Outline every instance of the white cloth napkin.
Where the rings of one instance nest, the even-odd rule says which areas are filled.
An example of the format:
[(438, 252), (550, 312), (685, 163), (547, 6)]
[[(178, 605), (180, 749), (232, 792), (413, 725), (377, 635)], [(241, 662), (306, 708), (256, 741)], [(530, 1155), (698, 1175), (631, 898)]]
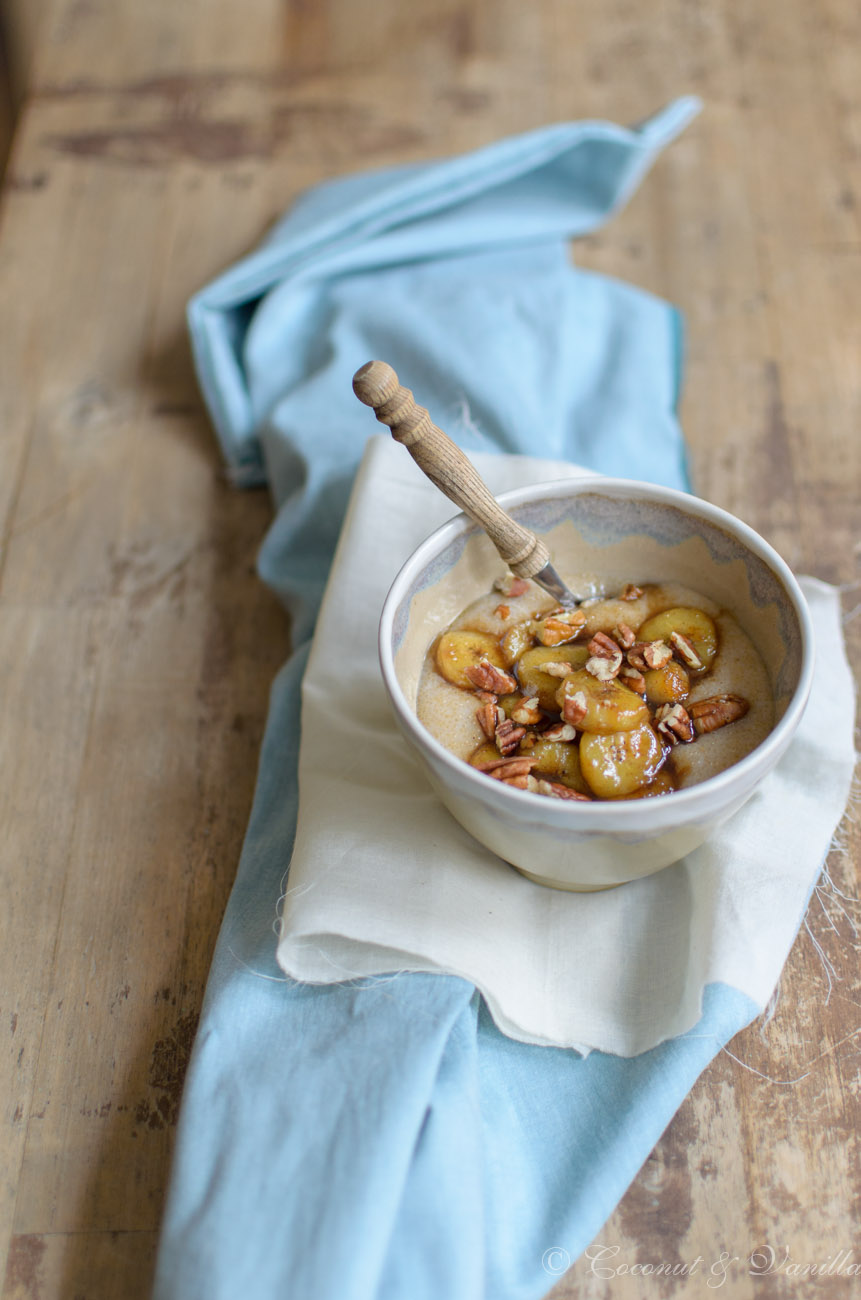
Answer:
[[(762, 1008), (772, 994), (848, 796), (853, 766), (853, 687), (843, 648), (837, 591), (813, 579), (801, 580), (815, 624), (819, 653), (812, 697), (796, 739), (785, 757), (749, 802), (709, 843), (668, 869), (619, 889), (593, 894), (563, 893), (531, 883), (471, 838), (440, 804), (393, 719), (377, 663), (377, 626), (383, 600), (400, 565), (422, 539), (454, 512), (449, 502), (424, 479), (403, 449), (383, 435), (370, 441), (359, 473), (322, 607), (303, 687), (298, 826), (276, 957), (285, 972), (300, 981), (326, 983), (402, 970), (454, 973), (477, 985), (501, 1031), (522, 1041), (632, 1056), (691, 1028), (700, 1018), (704, 985), (721, 980), (747, 994)], [(493, 491), (589, 473), (567, 463), (489, 455), (472, 457)]]

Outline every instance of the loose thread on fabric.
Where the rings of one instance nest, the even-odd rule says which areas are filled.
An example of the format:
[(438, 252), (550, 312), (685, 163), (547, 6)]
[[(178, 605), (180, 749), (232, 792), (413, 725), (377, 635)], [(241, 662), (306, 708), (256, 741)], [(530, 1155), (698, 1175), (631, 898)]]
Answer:
[[(844, 949), (848, 948), (854, 953), (861, 951), (858, 922), (849, 909), (861, 907), (861, 899), (849, 893), (835, 881), (835, 866), (826, 861), (811, 897), (811, 906), (815, 897), (828, 928), (826, 933), (836, 934)], [(810, 909), (803, 922), (803, 930), (809, 938), (821, 965), (826, 984), (824, 1005), (828, 1006), (833, 996), (861, 1009), (861, 1005), (845, 994), (837, 992), (835, 985), (843, 982), (843, 977), (824, 945), (825, 937), (818, 938), (810, 924), (812, 914)], [(848, 826), (857, 824), (857, 810), (861, 801), (861, 772), (856, 771), (852, 784), (849, 801), (843, 817), (833, 836), (829, 852), (829, 860), (836, 858), (842, 865), (849, 866)], [(801, 1074), (791, 1079), (777, 1079), (742, 1060), (724, 1045), (720, 1050), (743, 1069), (771, 1084), (789, 1086), (799, 1083), (810, 1076), (816, 1066), (836, 1051), (845, 1043), (857, 1038), (861, 1031), (860, 1025), (830, 1047), (825, 1049), (809, 1061)], [(766, 1044), (765, 1028), (773, 1021), (780, 999), (781, 987), (779, 981), (759, 1021), (759, 1037)], [(840, 1060), (847, 1060), (860, 1054), (856, 1051), (848, 1053)], [(843, 921), (850, 932), (851, 938), (840, 929)], [(831, 909), (837, 912), (836, 921)]]
[(237, 963), (252, 975), (259, 979), (271, 982), (280, 982), (285, 983), (290, 982), (287, 976), (281, 977), (277, 977), (265, 974), (254, 969), (238, 955), (232, 947), (228, 944), (228, 951)]

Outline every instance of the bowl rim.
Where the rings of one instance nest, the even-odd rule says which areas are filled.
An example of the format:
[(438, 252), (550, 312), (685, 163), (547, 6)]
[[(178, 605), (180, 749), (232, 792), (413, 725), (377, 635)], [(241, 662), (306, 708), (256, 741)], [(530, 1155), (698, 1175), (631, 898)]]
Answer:
[(809, 698), (814, 670), (814, 638), (811, 615), (798, 581), (779, 553), (751, 527), (727, 511), (690, 493), (640, 481), (589, 473), (522, 486), (495, 496), (506, 509), (556, 496), (578, 496), (587, 492), (627, 497), (672, 506), (699, 517), (730, 533), (772, 569), (787, 593), (798, 622), (801, 640), (801, 665), (798, 682), (782, 717), (763, 741), (742, 759), (704, 781), (673, 793), (672, 799), (561, 801), (492, 781), (447, 750), (423, 725), (407, 701), (395, 672), (393, 642), (394, 617), (409, 580), (458, 536), (483, 531), (464, 512), (441, 524), (418, 545), (400, 568), (386, 596), (380, 616), (378, 646), (382, 677), (399, 720), (416, 742), (450, 773), (465, 795), (473, 792), (478, 799), (501, 798), (526, 815), (553, 805), (554, 823), (569, 822), (571, 829), (600, 830), (610, 818), (613, 829), (637, 831), (643, 823), (664, 821), (672, 809), (686, 821), (723, 792), (730, 799), (763, 765), (766, 772), (781, 755), (797, 727)]

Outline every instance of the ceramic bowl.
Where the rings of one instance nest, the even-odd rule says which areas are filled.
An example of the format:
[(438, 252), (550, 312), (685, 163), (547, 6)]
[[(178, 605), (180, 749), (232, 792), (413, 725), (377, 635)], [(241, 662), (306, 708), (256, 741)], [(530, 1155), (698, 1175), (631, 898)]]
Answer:
[(627, 583), (680, 581), (729, 610), (757, 647), (772, 683), (776, 722), (768, 737), (742, 760), (700, 784), (658, 798), (594, 803), (554, 800), (493, 781), (448, 752), (416, 718), (416, 697), (424, 656), (437, 635), (506, 570), (488, 538), (462, 514), (435, 531), (407, 560), (389, 592), (380, 621), (380, 654), (383, 678), (402, 732), (423, 762), (429, 781), (449, 811), (468, 832), (507, 863), (542, 885), (581, 891), (608, 888), (654, 872), (684, 857), (743, 805), (785, 751), (799, 723), (810, 689), (813, 664), (812, 631), (806, 602), (790, 570), (774, 549), (749, 527), (721, 509), (678, 491), (624, 480), (580, 478), (524, 487), (498, 497), (511, 515), (544, 537), (562, 576), (588, 575), (611, 592)]

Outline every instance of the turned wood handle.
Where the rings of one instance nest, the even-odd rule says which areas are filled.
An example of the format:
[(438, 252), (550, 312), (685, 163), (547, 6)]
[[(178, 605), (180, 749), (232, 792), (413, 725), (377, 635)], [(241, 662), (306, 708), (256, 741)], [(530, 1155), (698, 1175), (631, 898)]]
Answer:
[(405, 446), (419, 467), (449, 499), (487, 532), (502, 558), (517, 576), (530, 579), (550, 561), (548, 549), (536, 535), (513, 520), (499, 505), (469, 460), (444, 432), (432, 423), (428, 411), (416, 403), (412, 391), (400, 385), (395, 371), (383, 361), (371, 361), (360, 368), (353, 377), (353, 389), (360, 401), (374, 409), (377, 419), (390, 427), (394, 438)]

